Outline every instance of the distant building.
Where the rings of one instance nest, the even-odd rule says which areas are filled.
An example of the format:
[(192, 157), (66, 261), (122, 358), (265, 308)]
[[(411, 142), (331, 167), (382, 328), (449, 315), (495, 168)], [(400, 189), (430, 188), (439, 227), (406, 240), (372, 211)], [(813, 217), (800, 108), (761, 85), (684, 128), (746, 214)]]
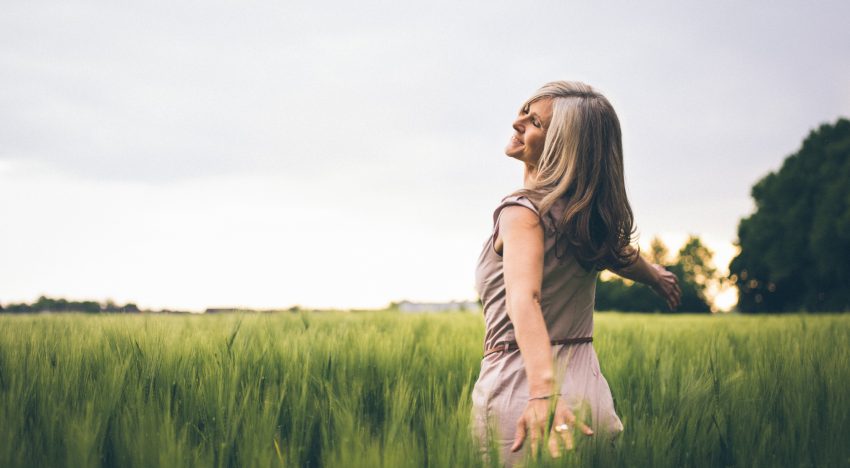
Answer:
[(438, 303), (413, 302), (404, 300), (398, 303), (396, 306), (400, 312), (412, 313), (427, 312), (463, 311), (467, 311), (471, 312), (480, 310), (479, 302), (473, 301), (454, 301)]

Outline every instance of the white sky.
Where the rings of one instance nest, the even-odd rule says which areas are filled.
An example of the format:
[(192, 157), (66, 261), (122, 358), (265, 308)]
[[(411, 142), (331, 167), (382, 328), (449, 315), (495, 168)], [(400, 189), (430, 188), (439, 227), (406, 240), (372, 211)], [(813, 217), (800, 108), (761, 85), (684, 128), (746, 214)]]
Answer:
[(502, 153), (518, 105), (541, 84), (557, 79), (583, 80), (604, 92), (616, 107), (623, 127), (628, 188), (643, 243), (657, 233), (674, 242), (688, 233), (702, 234), (728, 263), (739, 219), (751, 212), (750, 186), (795, 150), (812, 127), (850, 114), (850, 4), (846, 2), (581, 2), (270, 2), (22, 2), (4, 2), (0, 30), (0, 302), (31, 301), (41, 294), (78, 299), (131, 301), (148, 308), (265, 307), (380, 307), (392, 300), (474, 299), (473, 267), (489, 230), (494, 206), (521, 183), (521, 167)]

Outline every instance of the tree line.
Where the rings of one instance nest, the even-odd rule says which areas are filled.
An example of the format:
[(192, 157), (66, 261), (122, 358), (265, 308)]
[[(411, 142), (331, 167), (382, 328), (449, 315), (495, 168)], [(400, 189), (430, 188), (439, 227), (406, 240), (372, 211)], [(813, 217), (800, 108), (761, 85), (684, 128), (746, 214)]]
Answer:
[(128, 303), (123, 305), (119, 305), (110, 300), (103, 303), (95, 301), (70, 301), (62, 298), (57, 299), (41, 296), (38, 300), (30, 304), (24, 303), (12, 303), (5, 306), (0, 305), (0, 313), (23, 313), (46, 312), (73, 312), (96, 313), (140, 313), (140, 310), (135, 303)]

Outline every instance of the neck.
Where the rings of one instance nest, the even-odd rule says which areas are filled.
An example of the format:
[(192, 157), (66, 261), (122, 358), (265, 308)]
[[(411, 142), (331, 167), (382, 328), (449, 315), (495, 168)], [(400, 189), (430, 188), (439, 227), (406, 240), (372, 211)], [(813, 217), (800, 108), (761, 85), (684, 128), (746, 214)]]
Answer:
[(533, 187), (533, 184), (537, 174), (537, 168), (528, 164), (525, 164), (523, 182), (524, 188), (529, 189)]

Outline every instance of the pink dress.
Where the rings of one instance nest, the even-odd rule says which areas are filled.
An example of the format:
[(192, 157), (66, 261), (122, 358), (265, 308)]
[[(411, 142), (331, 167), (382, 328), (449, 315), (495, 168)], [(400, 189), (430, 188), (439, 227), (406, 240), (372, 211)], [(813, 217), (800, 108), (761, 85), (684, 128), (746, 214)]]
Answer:
[[(491, 442), (498, 446), (500, 458), (508, 467), (521, 460), (530, 445), (527, 439), (521, 452), (511, 453), (517, 421), (528, 403), (528, 383), (521, 353), (517, 348), (509, 351), (493, 353), (482, 359), (480, 374), (473, 390), (472, 430), (483, 456)], [(598, 271), (585, 271), (573, 255), (556, 246), (554, 221), (565, 211), (564, 201), (559, 200), (541, 220), (544, 231), (544, 258), (541, 303), (542, 312), (551, 340), (592, 336), (595, 289)], [(553, 354), (556, 359), (556, 374), (563, 398), (577, 416), (589, 424), (598, 436), (619, 434), (624, 428), (615, 411), (611, 391), (601, 371), (592, 343), (572, 345), (553, 345)], [(494, 245), (502, 209), (511, 205), (524, 206), (540, 216), (533, 204), (524, 196), (508, 196), (494, 211), (494, 228), (480, 255), (476, 272), (476, 288), (483, 303), (486, 328), (483, 349), (488, 349), (502, 341), (515, 340), (514, 329), (507, 313), (501, 255), (495, 252)]]

